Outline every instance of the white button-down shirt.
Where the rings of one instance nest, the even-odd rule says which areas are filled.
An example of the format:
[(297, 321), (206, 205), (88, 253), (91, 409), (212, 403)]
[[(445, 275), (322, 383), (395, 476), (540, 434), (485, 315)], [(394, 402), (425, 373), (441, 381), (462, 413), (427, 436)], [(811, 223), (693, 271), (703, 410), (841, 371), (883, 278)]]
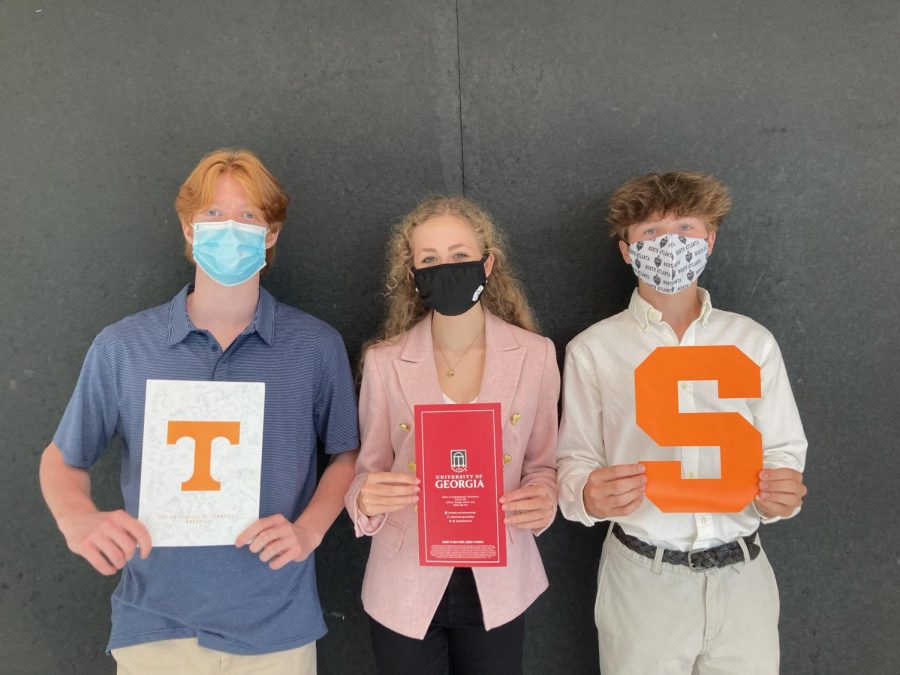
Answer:
[[(566, 518), (589, 526), (602, 520), (587, 514), (583, 501), (583, 489), (590, 473), (597, 468), (646, 460), (680, 460), (683, 479), (720, 477), (719, 447), (659, 447), (635, 422), (634, 370), (656, 347), (684, 345), (735, 345), (761, 368), (761, 399), (719, 399), (717, 381), (680, 381), (678, 395), (680, 412), (739, 412), (762, 433), (765, 468), (786, 467), (804, 471), (807, 443), (778, 345), (769, 331), (746, 316), (714, 309), (707, 291), (698, 288), (702, 305), (699, 317), (689, 326), (680, 343), (673, 329), (663, 321), (661, 313), (634, 291), (628, 309), (593, 325), (573, 339), (567, 346), (563, 388), (563, 411), (557, 449), (559, 496), (560, 509)], [(739, 513), (663, 513), (647, 499), (631, 514), (607, 519), (619, 523), (626, 532), (654, 545), (682, 551), (712, 547), (751, 534), (762, 519), (752, 503)], [(772, 522), (780, 518), (763, 518), (762, 522)]]

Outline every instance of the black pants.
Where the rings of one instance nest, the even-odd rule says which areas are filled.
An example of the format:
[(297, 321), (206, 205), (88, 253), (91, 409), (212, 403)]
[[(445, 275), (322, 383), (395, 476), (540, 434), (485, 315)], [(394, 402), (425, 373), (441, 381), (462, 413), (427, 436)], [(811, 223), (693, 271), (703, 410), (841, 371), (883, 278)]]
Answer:
[(396, 633), (370, 618), (371, 635), (378, 673), (383, 675), (521, 675), (524, 638), (524, 615), (489, 631), (485, 631), (481, 607), (471, 568), (455, 568), (443, 597), (435, 613), (424, 639), (419, 640)]

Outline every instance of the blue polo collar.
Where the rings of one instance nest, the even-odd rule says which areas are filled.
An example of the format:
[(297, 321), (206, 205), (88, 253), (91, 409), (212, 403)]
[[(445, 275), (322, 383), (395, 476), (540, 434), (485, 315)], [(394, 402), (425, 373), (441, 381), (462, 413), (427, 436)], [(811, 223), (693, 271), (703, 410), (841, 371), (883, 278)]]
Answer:
[[(193, 290), (193, 284), (187, 284), (169, 303), (168, 342), (170, 346), (180, 343), (196, 328), (191, 321), (186, 308), (186, 298)], [(275, 334), (275, 301), (272, 295), (260, 286), (258, 303), (253, 321), (248, 326), (241, 334), (246, 335), (256, 332), (268, 346), (273, 346)]]

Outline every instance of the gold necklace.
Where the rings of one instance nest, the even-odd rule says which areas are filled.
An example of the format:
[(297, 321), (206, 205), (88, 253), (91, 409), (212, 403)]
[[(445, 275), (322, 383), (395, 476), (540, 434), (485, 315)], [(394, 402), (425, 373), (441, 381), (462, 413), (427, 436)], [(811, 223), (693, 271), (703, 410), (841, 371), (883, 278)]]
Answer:
[(481, 335), (481, 328), (476, 332), (475, 336), (457, 360), (452, 366), (446, 356), (436, 342), (434, 344), (448, 368), (445, 374), (449, 377), (455, 376), (455, 370)]

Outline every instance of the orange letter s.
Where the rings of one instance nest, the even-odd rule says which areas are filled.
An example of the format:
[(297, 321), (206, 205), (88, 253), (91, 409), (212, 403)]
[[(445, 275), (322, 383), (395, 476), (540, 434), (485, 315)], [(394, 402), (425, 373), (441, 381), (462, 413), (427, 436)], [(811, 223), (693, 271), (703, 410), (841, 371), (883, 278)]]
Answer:
[(761, 396), (760, 367), (734, 345), (711, 346), (658, 347), (635, 370), (636, 424), (661, 446), (719, 446), (721, 455), (721, 479), (682, 479), (680, 461), (644, 461), (647, 479), (646, 497), (663, 512), (739, 512), (757, 495), (758, 472), (762, 469), (762, 440), (760, 432), (738, 412), (709, 412), (679, 413), (678, 380), (718, 380), (720, 398), (757, 398)]

